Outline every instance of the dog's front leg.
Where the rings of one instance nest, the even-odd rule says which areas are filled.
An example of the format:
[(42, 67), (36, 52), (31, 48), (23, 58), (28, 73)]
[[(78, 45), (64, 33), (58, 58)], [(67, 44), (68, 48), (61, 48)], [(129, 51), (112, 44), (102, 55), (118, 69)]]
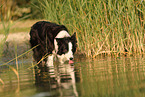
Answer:
[(54, 55), (52, 54), (50, 55), (49, 55), (46, 63), (48, 67), (53, 66), (53, 59)]

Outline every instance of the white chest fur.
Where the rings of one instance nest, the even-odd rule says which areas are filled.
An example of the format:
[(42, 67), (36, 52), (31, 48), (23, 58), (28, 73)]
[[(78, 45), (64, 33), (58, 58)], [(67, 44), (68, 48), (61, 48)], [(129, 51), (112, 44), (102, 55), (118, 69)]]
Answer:
[(63, 30), (59, 32), (55, 38), (59, 38), (70, 37), (70, 36), (67, 31)]

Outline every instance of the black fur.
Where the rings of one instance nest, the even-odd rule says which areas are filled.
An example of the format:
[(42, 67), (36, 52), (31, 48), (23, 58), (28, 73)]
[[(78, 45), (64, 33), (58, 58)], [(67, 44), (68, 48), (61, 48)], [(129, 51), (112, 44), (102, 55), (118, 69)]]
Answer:
[[(60, 31), (64, 30), (68, 32), (67, 28), (63, 25), (59, 25), (57, 24), (44, 21), (40, 21), (36, 23), (31, 27), (30, 34), (30, 40), (31, 48), (32, 48), (37, 45), (40, 45), (38, 46), (37, 47), (33, 49), (33, 54), (34, 58), (38, 63), (44, 55), (48, 54), (52, 54), (52, 52), (55, 48), (54, 47), (54, 40), (56, 36)], [(58, 43), (59, 47), (59, 51), (56, 53), (60, 55), (67, 52), (68, 50), (68, 46), (67, 48), (66, 44), (71, 41), (73, 45), (73, 53), (75, 53), (76, 49), (76, 34), (75, 34), (70, 37), (62, 38), (58, 38), (56, 39)], [(44, 60), (47, 61), (47, 59)]]

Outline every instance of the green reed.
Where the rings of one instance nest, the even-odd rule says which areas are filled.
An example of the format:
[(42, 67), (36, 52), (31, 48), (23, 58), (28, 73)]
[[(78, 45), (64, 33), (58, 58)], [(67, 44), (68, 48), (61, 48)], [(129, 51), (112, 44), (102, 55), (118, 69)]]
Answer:
[[(10, 11), (9, 11), (5, 14), (7, 15), (0, 14), (0, 25), (2, 25), (2, 29), (3, 28), (0, 33), (1, 35), (5, 35), (4, 36), (1, 40), (0, 38), (0, 57), (3, 56), (4, 45), (5, 45), (7, 39), (10, 32), (11, 27), (14, 25), (15, 25), (16, 22), (20, 21), (29, 17), (30, 15), (25, 16), (16, 20), (17, 21), (12, 21), (12, 17), (11, 16), (12, 12)], [(2, 13), (2, 8), (4, 4), (0, 5), (0, 13)]]
[(129, 54), (133, 54), (135, 53), (140, 54), (145, 53), (145, 36), (144, 32), (145, 24), (144, 20), (145, 16), (145, 8), (144, 4), (145, 4), (143, 0), (138, 1), (132, 0), (123, 1), (121, 0), (83, 0), (42, 0), (44, 1), (39, 1), (41, 5), (39, 8), (46, 19), (53, 22), (66, 25), (71, 33), (76, 32), (77, 32), (78, 48), (79, 51), (90, 57), (95, 57), (99, 54), (123, 54), (127, 53)]
[[(3, 39), (0, 39), (0, 46), (1, 48), (0, 48), (0, 58), (2, 56), (2, 53), (3, 53), (3, 47), (4, 47), (4, 44), (8, 36), (11, 24), (9, 20), (6, 20), (6, 22), (4, 21), (4, 18), (2, 14), (0, 15), (0, 20), (2, 21), (0, 23), (3, 26), (4, 32), (1, 33), (4, 35), (4, 38)], [(1, 11), (1, 8), (3, 5), (0, 6), (0, 11)], [(7, 16), (7, 19), (9, 18), (9, 16)], [(6, 23), (7, 22), (7, 23)]]

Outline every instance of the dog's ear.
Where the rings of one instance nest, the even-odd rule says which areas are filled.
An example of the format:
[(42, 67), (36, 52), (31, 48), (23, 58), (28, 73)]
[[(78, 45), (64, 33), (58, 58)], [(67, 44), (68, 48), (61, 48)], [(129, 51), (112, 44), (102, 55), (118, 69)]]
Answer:
[(73, 32), (75, 33), (71, 36), (71, 40), (75, 40), (76, 42), (76, 32)]
[(76, 32), (74, 32), (74, 34), (70, 37), (76, 37)]
[(71, 41), (73, 44), (73, 50), (72, 48), (74, 54), (76, 51), (77, 45), (76, 32), (74, 32), (74, 33), (71, 37)]

